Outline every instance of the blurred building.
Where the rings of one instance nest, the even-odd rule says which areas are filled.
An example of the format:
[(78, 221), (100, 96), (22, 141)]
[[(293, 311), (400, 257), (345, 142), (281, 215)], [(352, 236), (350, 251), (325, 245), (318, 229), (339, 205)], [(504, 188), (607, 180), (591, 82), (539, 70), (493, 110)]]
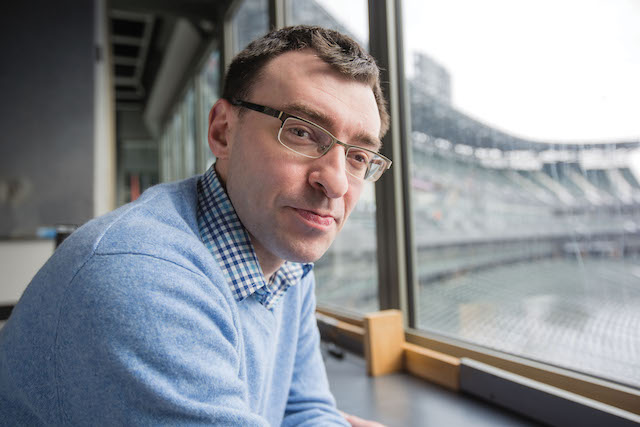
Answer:
[(420, 97), (427, 95), (449, 104), (451, 103), (451, 78), (449, 72), (441, 65), (432, 59), (429, 55), (420, 52), (414, 54), (414, 76), (411, 83), (412, 87), (419, 90)]

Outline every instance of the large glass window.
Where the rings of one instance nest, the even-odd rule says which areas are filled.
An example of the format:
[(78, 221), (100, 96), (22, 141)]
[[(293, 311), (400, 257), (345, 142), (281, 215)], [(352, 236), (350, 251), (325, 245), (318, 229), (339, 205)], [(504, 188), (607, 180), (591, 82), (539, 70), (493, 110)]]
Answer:
[(169, 130), (172, 134), (172, 138), (173, 142), (172, 149), (173, 173), (172, 180), (176, 180), (182, 178), (184, 175), (184, 155), (183, 122), (179, 110), (173, 114)]
[(213, 163), (214, 159), (208, 147), (207, 138), (208, 112), (218, 98), (220, 79), (220, 55), (219, 50), (213, 50), (206, 59), (200, 71), (189, 84), (188, 88), (174, 112), (170, 117), (160, 138), (161, 181), (171, 181), (186, 178), (203, 172)]
[(209, 148), (207, 139), (208, 123), (208, 117), (210, 110), (219, 97), (220, 79), (220, 51), (216, 49), (211, 52), (197, 77), (198, 99), (198, 114), (197, 118), (198, 142), (198, 169), (202, 172), (209, 168), (213, 163), (215, 159)]
[(161, 180), (167, 182), (182, 179), (196, 174), (196, 143), (195, 94), (193, 88), (189, 88), (166, 124), (162, 135), (160, 139), (161, 149)]
[[(359, 201), (342, 231), (325, 255), (317, 261), (314, 268), (317, 284), (317, 298), (320, 304), (337, 306), (364, 313), (379, 309), (378, 294), (375, 207), (375, 193), (373, 184), (365, 183), (365, 188)], [(368, 45), (368, 10), (366, 1), (297, 0), (288, 3), (292, 24), (300, 24), (317, 25), (337, 30), (349, 35), (364, 46)]]
[(368, 9), (366, 0), (352, 0), (348, 1), (338, 0), (289, 0), (288, 5), (293, 26), (294, 25), (316, 25), (335, 30), (348, 35), (359, 42), (363, 47), (368, 48), (368, 35), (369, 31), (368, 18)]
[(269, 21), (268, 0), (244, 0), (234, 15), (232, 20), (233, 42), (233, 54), (238, 53), (252, 41), (267, 33), (269, 28)]
[(411, 183), (418, 297), (416, 303), (418, 327), (427, 331), (640, 388), (640, 123), (639, 119), (640, 76), (640, 9), (635, 1), (543, 1), (405, 0), (403, 13), (406, 75), (411, 109)]
[(170, 170), (171, 166), (169, 161), (170, 157), (170, 153), (169, 151), (170, 145), (169, 136), (168, 132), (164, 131), (159, 138), (160, 150), (159, 163), (160, 161), (160, 182), (167, 182), (170, 175)]
[(182, 137), (184, 153), (184, 168), (183, 177), (189, 177), (196, 174), (196, 139), (195, 102), (194, 87), (190, 87), (183, 100), (181, 108), (181, 116), (183, 124), (183, 133)]

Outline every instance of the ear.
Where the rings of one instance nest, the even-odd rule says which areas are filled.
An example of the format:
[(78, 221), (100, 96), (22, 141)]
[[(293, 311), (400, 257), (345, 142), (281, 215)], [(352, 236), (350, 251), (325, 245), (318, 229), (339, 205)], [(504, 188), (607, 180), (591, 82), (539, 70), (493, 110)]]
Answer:
[(236, 114), (232, 105), (226, 99), (219, 99), (212, 107), (209, 114), (208, 137), (208, 143), (211, 151), (217, 159), (228, 159), (230, 155), (231, 149), (230, 137), (231, 131), (235, 122)]

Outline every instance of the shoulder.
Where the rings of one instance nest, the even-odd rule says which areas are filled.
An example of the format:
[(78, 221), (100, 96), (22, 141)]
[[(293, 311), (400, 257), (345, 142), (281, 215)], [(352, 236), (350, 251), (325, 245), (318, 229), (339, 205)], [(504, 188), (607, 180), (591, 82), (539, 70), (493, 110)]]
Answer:
[[(216, 260), (201, 241), (197, 221), (198, 198), (197, 193), (197, 176), (183, 181), (155, 186), (148, 190), (137, 200), (86, 224), (70, 236), (58, 250), (61, 258), (67, 260), (76, 256), (78, 260), (65, 285), (62, 313), (73, 313), (81, 318), (83, 313), (103, 318), (99, 325), (120, 325), (122, 330), (129, 330), (132, 337), (137, 331), (163, 327), (173, 319), (182, 318), (184, 322), (216, 319), (232, 337), (236, 335), (237, 308)], [(96, 325), (96, 329), (109, 334), (111, 329)], [(71, 323), (75, 322), (73, 314), (67, 321)]]
[(206, 300), (230, 314), (234, 309), (232, 296), (216, 260), (201, 241), (197, 223), (197, 177), (176, 183), (159, 185), (145, 192), (140, 199), (86, 224), (71, 235), (55, 252), (50, 262), (52, 270), (61, 273), (53, 280), (61, 285), (58, 292), (65, 288), (69, 298), (80, 298), (99, 299), (104, 308), (112, 301), (123, 307), (141, 302), (164, 304), (166, 295), (186, 303)]
[(196, 178), (174, 183), (157, 185), (145, 192), (139, 199), (87, 224), (86, 230), (80, 229), (78, 231), (95, 240), (95, 249), (98, 253), (121, 252), (140, 250), (144, 248), (150, 249), (159, 245), (163, 246), (168, 239), (162, 237), (169, 233), (172, 238), (198, 235), (197, 216), (197, 201)]
[[(188, 405), (177, 410), (191, 410), (190, 399), (197, 400), (222, 384), (237, 386), (236, 378), (241, 367), (242, 338), (237, 308), (222, 285), (222, 277), (209, 278), (175, 263), (145, 254), (109, 254), (95, 254), (81, 269), (67, 288), (57, 323), (54, 353), (61, 412), (83, 416), (89, 412), (105, 414), (105, 405), (119, 408), (118, 416), (135, 418), (135, 413), (151, 402), (165, 408), (169, 405)], [(85, 398), (87, 394), (92, 397), (88, 404)], [(95, 411), (86, 411), (93, 404)]]
[[(127, 324), (132, 331), (145, 330), (154, 323), (161, 324), (178, 318), (221, 321), (233, 329), (236, 322), (237, 310), (230, 292), (221, 274), (206, 274), (168, 257), (162, 257), (139, 253), (94, 254), (82, 267), (67, 286), (61, 307), (61, 313), (72, 313), (72, 317), (94, 316), (103, 317), (106, 322), (87, 318), (87, 322), (96, 322), (106, 325)], [(234, 330), (228, 330), (233, 336)]]
[(82, 226), (67, 239), (59, 249), (62, 254), (85, 260), (96, 255), (138, 254), (162, 259), (179, 264), (191, 270), (198, 271), (211, 263), (210, 255), (200, 238), (197, 222), (197, 176), (180, 182), (157, 185), (148, 190), (136, 201), (123, 206)]
[[(223, 295), (229, 293), (217, 262), (201, 240), (197, 220), (197, 176), (183, 181), (155, 186), (145, 192), (138, 200), (86, 224), (70, 236), (59, 249), (61, 253), (70, 256), (82, 253), (83, 264), (77, 266), (77, 275), (81, 272), (85, 282), (95, 280), (102, 283), (101, 277), (111, 277), (111, 282), (123, 286), (126, 278), (133, 282), (152, 280), (147, 286), (166, 286), (172, 283), (181, 282), (188, 289), (187, 283), (202, 281), (209, 287), (213, 284)], [(127, 287), (130, 291), (135, 292), (135, 287)]]
[(197, 176), (183, 181), (155, 186), (145, 192), (139, 199), (88, 223), (72, 234), (55, 252), (63, 263), (73, 259), (75, 266), (68, 271), (69, 278), (64, 287), (66, 295), (63, 299), (68, 310), (82, 312), (83, 308), (92, 313), (110, 313), (117, 317), (119, 313), (136, 313), (143, 314), (153, 306), (157, 316), (170, 311), (167, 307), (177, 306), (188, 307), (197, 311), (201, 309), (218, 311), (218, 316), (230, 315), (234, 310), (232, 297), (216, 260), (201, 241), (197, 220), (198, 199), (197, 190)]

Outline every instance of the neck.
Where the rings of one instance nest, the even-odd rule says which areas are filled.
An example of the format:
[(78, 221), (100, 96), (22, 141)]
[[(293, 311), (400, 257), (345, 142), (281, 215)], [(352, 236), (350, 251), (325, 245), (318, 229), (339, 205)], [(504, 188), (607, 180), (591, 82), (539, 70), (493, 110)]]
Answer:
[[(273, 274), (284, 264), (284, 260), (275, 256), (268, 251), (250, 234), (250, 239), (265, 279), (268, 281)], [(219, 181), (226, 193), (226, 185), (226, 163), (217, 158), (214, 167)]]
[(252, 244), (265, 279), (269, 281), (270, 277), (284, 264), (284, 260), (274, 255), (265, 249), (257, 240), (250, 236)]

